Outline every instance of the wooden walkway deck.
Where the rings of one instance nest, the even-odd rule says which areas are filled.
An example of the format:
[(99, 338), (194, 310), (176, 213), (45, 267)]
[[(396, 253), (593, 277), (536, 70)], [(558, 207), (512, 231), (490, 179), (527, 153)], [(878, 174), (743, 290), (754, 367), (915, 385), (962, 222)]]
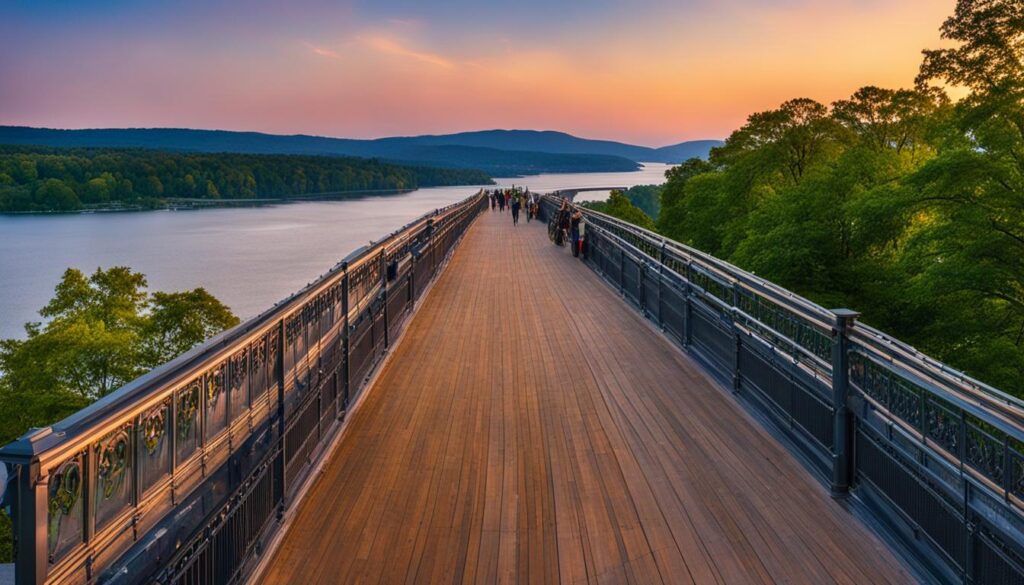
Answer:
[(722, 583), (908, 583), (914, 581), (884, 545), (836, 502), (797, 461), (685, 356), (657, 334), (587, 268), (547, 240), (545, 225), (532, 223), (513, 228), (509, 215), (488, 211), (475, 223), (437, 284), (427, 296), (395, 353), (349, 422), (337, 450), (304, 500), (261, 580), (270, 583)]

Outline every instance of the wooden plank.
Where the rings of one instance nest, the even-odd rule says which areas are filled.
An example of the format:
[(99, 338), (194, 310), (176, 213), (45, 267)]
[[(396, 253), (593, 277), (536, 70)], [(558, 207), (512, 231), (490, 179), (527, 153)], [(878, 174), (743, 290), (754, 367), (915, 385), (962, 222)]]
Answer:
[(900, 562), (694, 363), (663, 339), (590, 270), (546, 239), (546, 226), (537, 222), (512, 227), (509, 215), (486, 211), (471, 229), (433, 290), (423, 298), (404, 338), (348, 425), (343, 441), (304, 500), (262, 580), (269, 583), (773, 583), (904, 583), (913, 581)]

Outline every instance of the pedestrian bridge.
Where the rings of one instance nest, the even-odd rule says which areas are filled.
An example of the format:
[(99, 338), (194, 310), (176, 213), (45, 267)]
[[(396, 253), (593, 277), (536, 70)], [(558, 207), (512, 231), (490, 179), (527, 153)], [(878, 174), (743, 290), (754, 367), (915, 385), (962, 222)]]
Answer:
[(0, 451), (12, 475), (6, 497), (15, 517), (18, 583), (427, 583), (1024, 583), (1024, 404), (962, 375), (857, 321), (854, 313), (825, 309), (716, 259), (598, 213), (585, 211), (585, 259), (577, 259), (547, 237), (560, 200), (544, 198), (541, 221), (513, 223), (479, 196), (431, 214), (351, 256), (305, 290), (51, 428), (34, 431)]

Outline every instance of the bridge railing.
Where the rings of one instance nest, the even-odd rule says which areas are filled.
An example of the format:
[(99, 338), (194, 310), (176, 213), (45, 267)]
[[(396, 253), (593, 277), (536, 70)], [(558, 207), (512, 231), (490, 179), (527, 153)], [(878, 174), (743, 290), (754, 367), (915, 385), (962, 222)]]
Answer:
[[(580, 207), (585, 218), (585, 261), (645, 315), (702, 363), (788, 441), (839, 497), (852, 492), (883, 523), (892, 536), (913, 551), (915, 560), (938, 580), (975, 583), (1022, 583), (1024, 574), (1024, 402), (969, 377), (856, 320), (856, 312), (828, 309), (707, 254), (610, 216)], [(556, 217), (562, 199), (549, 196), (542, 200), (542, 219)]]
[(310, 285), (259, 316), (216, 337), (53, 426), (32, 431), (0, 451), (10, 477), (5, 497), (13, 513), (17, 584), (107, 582), (232, 583), (275, 527), (281, 515), (411, 312), (415, 301), (486, 202), (480, 194), (422, 217), (386, 237), (358, 250)]

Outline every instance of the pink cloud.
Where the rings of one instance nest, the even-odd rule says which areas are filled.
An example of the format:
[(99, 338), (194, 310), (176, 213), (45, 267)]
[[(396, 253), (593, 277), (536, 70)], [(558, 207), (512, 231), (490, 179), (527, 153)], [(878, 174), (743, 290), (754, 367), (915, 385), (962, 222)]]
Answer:
[(456, 64), (449, 59), (433, 53), (418, 51), (408, 47), (401, 42), (391, 37), (380, 35), (374, 35), (370, 36), (360, 36), (359, 39), (365, 46), (383, 54), (403, 57), (445, 68), (453, 68)]

